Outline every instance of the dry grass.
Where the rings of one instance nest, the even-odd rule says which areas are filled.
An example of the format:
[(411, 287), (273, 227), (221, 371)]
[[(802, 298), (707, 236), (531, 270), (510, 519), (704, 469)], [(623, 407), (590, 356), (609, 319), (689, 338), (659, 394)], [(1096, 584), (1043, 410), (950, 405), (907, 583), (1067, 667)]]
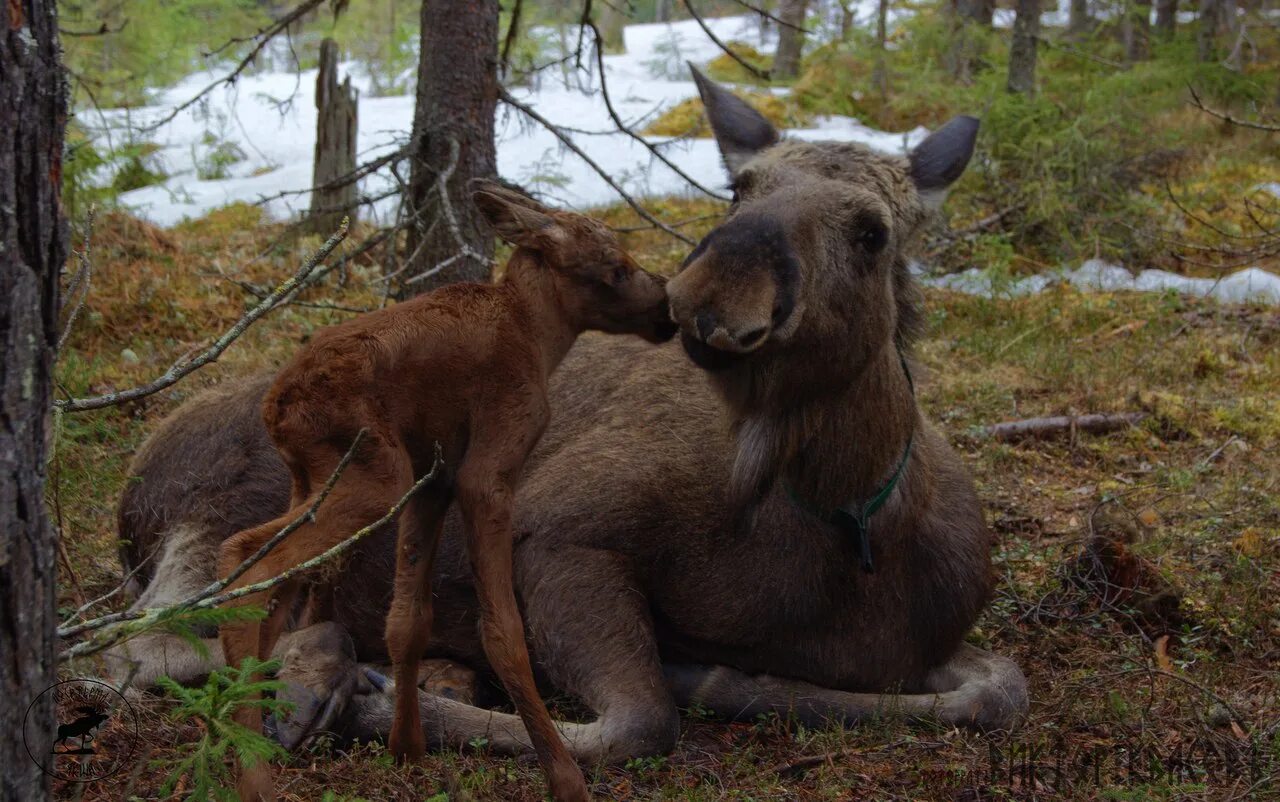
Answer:
[[(994, 557), (1002, 581), (972, 640), (1018, 660), (1030, 678), (1034, 704), (1024, 730), (1008, 739), (888, 723), (814, 732), (778, 718), (728, 725), (691, 710), (673, 755), (589, 772), (601, 797), (623, 799), (1104, 799), (1243, 799), (1277, 793), (1277, 667), (1280, 659), (1280, 317), (1274, 309), (1220, 306), (1161, 295), (1085, 295), (1064, 287), (1025, 299), (983, 299), (930, 291), (929, 332), (919, 348), (921, 399), (970, 464), (999, 542)], [(246, 296), (209, 270), (243, 264), (281, 233), (241, 208), (165, 233), (114, 215), (99, 222), (93, 295), (59, 369), (61, 382), (73, 394), (122, 386), (149, 378), (240, 315)], [(117, 582), (112, 512), (130, 454), (163, 416), (199, 386), (278, 363), (315, 329), (346, 314), (296, 306), (273, 314), (228, 351), (227, 358), (173, 389), (129, 408), (65, 417), (50, 485), (78, 579), (86, 594), (100, 592)], [(432, 756), (421, 766), (397, 769), (375, 744), (345, 754), (305, 753), (279, 771), (282, 799), (425, 799), (442, 790), (457, 798), (532, 800), (542, 798), (541, 775), (529, 761), (488, 756), (482, 749)], [(982, 425), (1036, 415), (1119, 410), (1148, 411), (1143, 425), (1114, 435), (1003, 444), (982, 437)], [(138, 772), (84, 788), (83, 799), (153, 798), (164, 771), (141, 761)], [(196, 737), (195, 724), (168, 722), (158, 701), (141, 706), (149, 759), (164, 758), (173, 742)], [(1180, 749), (1212, 776), (1153, 777), (1125, 763), (1135, 750), (1164, 755)], [(1038, 787), (1019, 777), (991, 778), (992, 751), (1040, 745)], [(648, 266), (672, 271), (688, 249), (657, 232), (636, 232), (627, 241)], [(243, 279), (267, 284), (292, 272), (312, 241), (279, 246), (245, 272)], [(356, 266), (344, 291), (333, 278), (322, 294), (355, 307), (371, 301), (370, 268)], [(714, 213), (713, 203), (669, 201), (655, 205), (669, 223)], [(1259, 746), (1259, 775), (1225, 762), (1244, 736)], [(1081, 569), (1080, 556), (1102, 558), (1112, 588)], [(605, 210), (615, 226), (635, 224), (630, 212)], [(699, 237), (713, 222), (699, 219), (684, 230)], [(70, 606), (78, 594), (68, 580), (60, 602)], [(1096, 786), (1088, 756), (1104, 757)], [(1064, 777), (1051, 774), (1056, 756), (1065, 756)], [(135, 365), (119, 358), (126, 347), (138, 357)]]

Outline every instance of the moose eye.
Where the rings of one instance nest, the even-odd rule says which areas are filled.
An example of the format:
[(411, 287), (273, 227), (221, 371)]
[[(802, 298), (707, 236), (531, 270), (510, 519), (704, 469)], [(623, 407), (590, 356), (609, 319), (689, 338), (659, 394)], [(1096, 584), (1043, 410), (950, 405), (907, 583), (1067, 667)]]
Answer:
[(865, 220), (859, 224), (855, 238), (856, 242), (872, 254), (877, 253), (883, 249), (887, 243), (888, 235), (887, 228), (877, 220)]
[(610, 275), (609, 283), (615, 286), (620, 285), (626, 281), (629, 273), (628, 269), (624, 266), (619, 265), (614, 267)]

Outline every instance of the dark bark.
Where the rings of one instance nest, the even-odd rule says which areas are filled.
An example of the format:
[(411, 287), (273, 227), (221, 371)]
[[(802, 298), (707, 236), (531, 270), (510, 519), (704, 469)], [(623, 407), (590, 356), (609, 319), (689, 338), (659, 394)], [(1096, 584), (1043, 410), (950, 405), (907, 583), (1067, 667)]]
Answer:
[(1071, 0), (1069, 7), (1068, 32), (1071, 36), (1078, 38), (1086, 33), (1092, 28), (1093, 20), (1089, 12), (1089, 5), (1088, 0)]
[(1155, 27), (1158, 35), (1166, 39), (1171, 38), (1176, 28), (1176, 16), (1178, 8), (1178, 0), (1156, 0), (1156, 20)]
[(0, 801), (48, 799), (50, 779), (27, 753), (48, 754), (56, 729), (51, 695), (39, 696), (56, 681), (55, 619), (56, 535), (46, 516), (44, 501), (46, 433), (57, 332), (59, 274), (65, 260), (67, 232), (61, 206), (62, 151), (67, 111), (67, 88), (60, 62), (56, 12), (52, 0), (10, 0), (1, 16), (5, 23), (0, 42), (0, 695)]
[(1040, 0), (1017, 0), (1016, 15), (1012, 36), (1007, 87), (1010, 92), (1030, 95), (1034, 93), (1037, 52), (1037, 39), (1039, 31)]
[(656, 0), (655, 7), (655, 22), (665, 22), (670, 21), (671, 17), (672, 5), (673, 0)]
[(337, 43), (333, 39), (327, 38), (322, 41), (316, 93), (318, 115), (312, 186), (317, 188), (312, 192), (309, 230), (327, 236), (336, 230), (344, 216), (350, 216), (352, 225), (356, 222), (358, 182), (348, 178), (356, 169), (358, 114), (358, 92), (351, 87), (349, 75), (342, 84), (338, 84), (337, 67), (340, 55)]
[(976, 22), (988, 27), (992, 25), (995, 6), (994, 0), (952, 0), (952, 7), (957, 16), (964, 20)]
[(876, 61), (872, 74), (872, 84), (883, 99), (887, 99), (888, 91), (888, 79), (886, 59), (887, 35), (887, 15), (889, 0), (879, 0), (877, 8), (877, 21), (876, 30), (877, 52)]
[[(408, 212), (417, 216), (407, 239), (407, 265), (401, 276), (405, 279), (433, 269), (462, 252), (458, 239), (483, 259), (466, 256), (454, 260), (429, 279), (397, 286), (401, 298), (459, 280), (486, 281), (490, 276), (490, 260), (493, 253), (493, 235), (470, 199), (472, 180), (496, 176), (494, 121), (497, 97), (498, 0), (424, 0), (422, 7), (421, 41), (408, 196)], [(436, 185), (438, 177), (451, 168), (451, 153), (456, 147), (457, 157), (447, 184), (450, 209), (444, 209)], [(457, 224), (456, 232), (448, 217), (450, 211)]]
[(1125, 16), (1123, 30), (1126, 54), (1126, 59), (1129, 63), (1145, 60), (1150, 57), (1150, 30), (1151, 0), (1129, 0), (1125, 10)]
[(773, 67), (771, 73), (775, 78), (786, 79), (795, 78), (799, 73), (802, 52), (804, 44), (804, 33), (801, 29), (804, 24), (808, 0), (783, 0), (780, 7), (779, 19), (788, 24), (778, 26), (778, 44)]

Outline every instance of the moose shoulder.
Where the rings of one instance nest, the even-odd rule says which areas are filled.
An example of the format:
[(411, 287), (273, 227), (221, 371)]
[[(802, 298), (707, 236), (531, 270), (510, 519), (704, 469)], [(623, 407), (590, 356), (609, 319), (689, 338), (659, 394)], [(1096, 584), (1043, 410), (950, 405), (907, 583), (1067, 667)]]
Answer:
[[(1025, 678), (1012, 662), (962, 643), (991, 591), (990, 541), (969, 475), (916, 405), (905, 359), (920, 320), (919, 295), (905, 264), (931, 212), (970, 158), (978, 123), (962, 117), (937, 130), (907, 157), (887, 156), (853, 144), (787, 142), (750, 106), (698, 75), (707, 113), (734, 183), (736, 200), (725, 222), (701, 243), (667, 287), (681, 342), (658, 347), (602, 337), (582, 337), (551, 381), (552, 422), (531, 460), (517, 494), (516, 580), (535, 657), (550, 682), (600, 714), (594, 723), (561, 725), (571, 749), (580, 760), (621, 760), (671, 749), (678, 731), (677, 704), (749, 717), (773, 710), (813, 723), (895, 713), (987, 728), (1012, 727), (1027, 705)], [(231, 534), (187, 495), (163, 493), (155, 467), (181, 453), (189, 477), (217, 469), (213, 455), (269, 449), (259, 421), (214, 427), (167, 425), (158, 431), (134, 465), (142, 487), (124, 498), (122, 538), (160, 549), (156, 577), (191, 577), (165, 569), (170, 532), (217, 542)], [(326, 724), (357, 737), (386, 736), (393, 714), (388, 692), (351, 693), (331, 705), (327, 696), (367, 684), (332, 676), (358, 672), (353, 659), (333, 661), (333, 624), (325, 624), (323, 639), (302, 628), (286, 642), (302, 709), (326, 710)], [(355, 660), (386, 660), (378, 639), (388, 594), (393, 535), (370, 539), (336, 597), (335, 616), (355, 643)], [(436, 570), (438, 634), (428, 653), (476, 662), (481, 659), (459, 521), (448, 520)], [(447, 733), (447, 746), (486, 736), (494, 749), (516, 751), (529, 748), (518, 718), (425, 696), (420, 704), (428, 734)], [(183, 408), (175, 416), (222, 418), (248, 414), (266, 384), (257, 380)], [(860, 539), (838, 523), (837, 510), (864, 510), (879, 499)], [(283, 480), (246, 473), (243, 489), (220, 487), (219, 499), (267, 496), (256, 485)], [(203, 432), (215, 440), (221, 431), (255, 430), (255, 436), (197, 447), (183, 432)], [(159, 644), (143, 642), (132, 655), (146, 664), (161, 660)], [(183, 593), (176, 587), (150, 592), (150, 604)], [(130, 497), (147, 500), (147, 509), (132, 509)], [(261, 510), (263, 522), (283, 510)]]

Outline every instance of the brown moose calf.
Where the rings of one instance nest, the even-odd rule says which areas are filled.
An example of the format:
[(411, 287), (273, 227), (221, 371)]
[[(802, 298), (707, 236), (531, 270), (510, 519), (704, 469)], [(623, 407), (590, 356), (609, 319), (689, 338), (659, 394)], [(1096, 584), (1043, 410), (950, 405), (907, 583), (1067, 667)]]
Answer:
[[(386, 513), (433, 464), (438, 443), (448, 478), (427, 483), (412, 497), (400, 515), (394, 598), (384, 631), (398, 689), (390, 748), (399, 759), (416, 759), (426, 750), (415, 689), (417, 672), (431, 630), (431, 567), (446, 511), (456, 497), (462, 513), (481, 611), (482, 640), (487, 658), (516, 705), (557, 800), (587, 800), (583, 778), (559, 736), (536, 689), (512, 582), (512, 501), (524, 463), (548, 422), (547, 378), (583, 330), (638, 334), (656, 343), (673, 335), (662, 279), (639, 268), (602, 223), (579, 215), (546, 209), (526, 197), (490, 183), (474, 193), (474, 201), (503, 238), (516, 246), (500, 284), (455, 284), (321, 332), (282, 370), (264, 401), (264, 422), (293, 477), (291, 509), (282, 517), (229, 538), (222, 547), (219, 570), (225, 577), (310, 506), (360, 433), (365, 431), (339, 480), (315, 514), (232, 584), (234, 588), (269, 578), (324, 551)], [(270, 612), (265, 621), (223, 625), (220, 635), (228, 665), (250, 656), (269, 658), (301, 585), (295, 580), (235, 602), (261, 604)], [(242, 767), (240, 790), (245, 801), (273, 795), (268, 767)], [(236, 713), (239, 723), (260, 731), (261, 712), (252, 706)]]

